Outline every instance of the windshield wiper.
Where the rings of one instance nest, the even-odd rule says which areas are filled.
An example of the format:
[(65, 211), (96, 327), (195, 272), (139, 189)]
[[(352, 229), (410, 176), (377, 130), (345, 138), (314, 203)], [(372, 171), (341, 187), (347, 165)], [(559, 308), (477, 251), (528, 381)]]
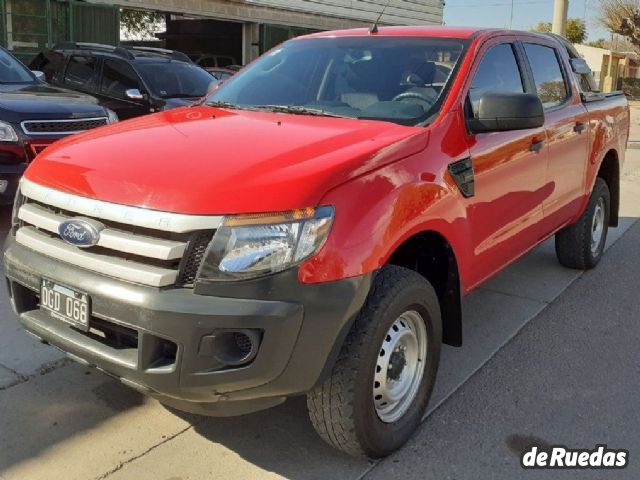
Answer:
[(207, 106), (215, 107), (219, 108), (236, 109), (243, 109), (243, 107), (234, 104), (230, 102), (222, 101), (206, 101), (202, 103)]
[(354, 118), (330, 112), (321, 109), (309, 108), (301, 106), (281, 105), (258, 105), (253, 107), (254, 109), (265, 110), (277, 113), (286, 113), (300, 115), (322, 116), (340, 118)]

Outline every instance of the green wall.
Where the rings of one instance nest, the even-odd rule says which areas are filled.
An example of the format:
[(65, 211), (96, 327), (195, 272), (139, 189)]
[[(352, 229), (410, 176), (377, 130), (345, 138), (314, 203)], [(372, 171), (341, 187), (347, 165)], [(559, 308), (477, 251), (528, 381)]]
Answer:
[[(78, 41), (104, 43), (114, 45), (118, 44), (120, 29), (119, 9), (115, 6), (90, 4), (77, 0), (0, 0), (0, 44), (11, 49), (17, 56), (27, 63), (41, 51), (51, 47), (60, 41)], [(10, 43), (8, 30), (12, 30)]]

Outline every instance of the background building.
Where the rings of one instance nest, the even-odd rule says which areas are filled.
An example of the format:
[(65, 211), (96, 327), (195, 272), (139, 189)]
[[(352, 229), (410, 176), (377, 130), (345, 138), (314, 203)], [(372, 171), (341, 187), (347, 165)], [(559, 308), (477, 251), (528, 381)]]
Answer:
[(604, 92), (610, 92), (618, 90), (627, 89), (628, 85), (636, 85), (640, 72), (639, 70), (640, 62), (638, 54), (631, 52), (618, 52), (613, 50), (583, 45), (574, 45), (578, 52), (586, 61), (593, 72), (596, 82), (599, 86), (600, 90)]
[[(0, 0), (0, 43), (26, 59), (62, 40), (114, 43), (118, 42), (120, 35), (119, 20), (120, 8), (154, 11), (166, 15), (166, 32), (158, 32), (158, 42), (169, 48), (180, 48), (194, 54), (232, 55), (239, 63), (246, 63), (273, 46), (291, 37), (313, 31), (369, 26), (387, 4), (386, 0), (147, 0)], [(391, 0), (380, 22), (384, 25), (442, 24), (444, 0)]]

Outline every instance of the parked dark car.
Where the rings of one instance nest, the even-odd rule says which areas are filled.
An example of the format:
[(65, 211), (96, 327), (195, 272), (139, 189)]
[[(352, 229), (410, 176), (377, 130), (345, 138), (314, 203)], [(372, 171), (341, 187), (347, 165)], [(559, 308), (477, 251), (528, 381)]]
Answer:
[(234, 57), (228, 55), (212, 54), (201, 53), (197, 54), (190, 54), (188, 55), (191, 60), (198, 65), (208, 70), (210, 68), (226, 68), (237, 63)]
[(65, 42), (57, 45), (52, 50), (43, 52), (32, 61), (30, 68), (43, 71), (48, 82), (93, 95), (99, 99), (100, 103), (116, 112), (120, 119), (127, 119), (154, 112), (186, 105), (204, 96), (214, 82), (209, 74), (196, 65), (185, 55), (176, 51), (146, 47), (116, 47), (105, 45), (86, 43)]
[(45, 84), (42, 79), (43, 73), (30, 71), (5, 49), (0, 48), (0, 204), (4, 205), (12, 203), (19, 180), (27, 165), (36, 155), (53, 142), (69, 135), (117, 121), (117, 116), (99, 104), (97, 100), (91, 96)]
[(228, 68), (216, 67), (209, 68), (205, 68), (205, 70), (215, 77), (216, 81), (223, 82), (227, 80), (237, 73), (237, 70), (233, 70)]

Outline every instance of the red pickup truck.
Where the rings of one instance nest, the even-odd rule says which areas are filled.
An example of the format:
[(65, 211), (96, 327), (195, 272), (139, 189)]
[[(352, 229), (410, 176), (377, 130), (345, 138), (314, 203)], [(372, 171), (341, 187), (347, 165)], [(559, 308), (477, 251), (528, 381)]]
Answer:
[(560, 263), (570, 268), (589, 269), (600, 261), (609, 226), (617, 225), (621, 169), (628, 135), (629, 111), (624, 95), (596, 93), (587, 65), (566, 41), (553, 36), (501, 30), (430, 27), (393, 27), (320, 33), (288, 41), (258, 59), (196, 105), (99, 128), (52, 145), (30, 165), (20, 186), (4, 256), (10, 296), (21, 323), (28, 331), (82, 363), (96, 367), (171, 407), (209, 415), (237, 415), (275, 406), (291, 396), (306, 395), (312, 423), (324, 440), (350, 454), (381, 457), (403, 445), (422, 419), (437, 375), (441, 344), (461, 345), (461, 297), (553, 234)]

